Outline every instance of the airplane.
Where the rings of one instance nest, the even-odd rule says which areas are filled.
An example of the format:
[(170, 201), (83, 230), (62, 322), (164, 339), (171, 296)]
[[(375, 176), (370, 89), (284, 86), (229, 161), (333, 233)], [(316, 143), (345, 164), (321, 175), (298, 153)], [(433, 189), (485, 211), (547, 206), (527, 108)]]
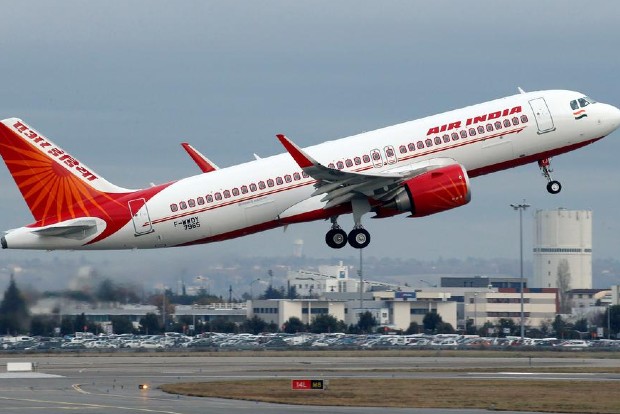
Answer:
[[(374, 218), (386, 218), (405, 213), (410, 217), (422, 217), (466, 205), (471, 199), (470, 178), (536, 162), (547, 182), (547, 192), (557, 195), (562, 185), (551, 177), (550, 158), (594, 143), (616, 130), (620, 124), (620, 110), (612, 105), (597, 102), (579, 92), (560, 90), (525, 92), (519, 88), (519, 94), (303, 148), (282, 134), (276, 136), (287, 152), (220, 169), (190, 145), (183, 146), (201, 169), (201, 174), (143, 189), (131, 190), (112, 184), (19, 118), (3, 119), (0, 124), (0, 153), (35, 220), (30, 225), (6, 231), (0, 240), (3, 249), (81, 250), (134, 249), (186, 246), (221, 241), (297, 223), (330, 219), (331, 226), (325, 237), (328, 246), (337, 249), (349, 244), (352, 248), (365, 248), (370, 242), (370, 233), (362, 226), (362, 217), (371, 212)], [(339, 215), (353, 214), (354, 227), (348, 233), (338, 225)]]

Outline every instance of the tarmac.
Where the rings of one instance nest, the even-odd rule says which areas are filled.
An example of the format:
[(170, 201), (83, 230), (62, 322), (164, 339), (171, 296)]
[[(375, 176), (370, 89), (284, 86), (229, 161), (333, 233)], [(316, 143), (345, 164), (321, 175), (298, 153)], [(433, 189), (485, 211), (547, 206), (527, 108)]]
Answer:
[[(528, 373), (528, 366), (570, 367), (615, 367), (620, 366), (620, 360), (581, 358), (510, 358), (376, 357), (369, 353), (363, 356), (347, 357), (302, 356), (297, 357), (257, 356), (202, 356), (195, 354), (172, 356), (160, 352), (146, 355), (125, 354), (121, 355), (75, 354), (41, 356), (37, 355), (14, 355), (0, 358), (0, 413), (41, 414), (86, 412), (91, 413), (156, 413), (179, 414), (220, 413), (234, 414), (239, 413), (277, 414), (284, 413), (390, 413), (438, 414), (443, 413), (478, 414), (491, 412), (486, 410), (458, 409), (393, 409), (381, 407), (319, 407), (262, 403), (221, 399), (190, 397), (167, 394), (156, 388), (161, 384), (177, 382), (272, 378), (459, 378), (464, 380), (476, 378), (505, 379), (515, 378), (598, 381), (620, 381), (620, 374), (571, 374), (567, 373), (539, 374)], [(6, 362), (34, 362), (37, 366), (37, 372), (6, 373)], [(393, 371), (406, 367), (426, 367), (462, 369), (458, 373), (440, 372), (413, 372)], [(486, 373), (468, 372), (468, 368), (499, 367), (505, 368), (504, 372)], [(139, 389), (139, 384), (146, 384), (148, 389)]]

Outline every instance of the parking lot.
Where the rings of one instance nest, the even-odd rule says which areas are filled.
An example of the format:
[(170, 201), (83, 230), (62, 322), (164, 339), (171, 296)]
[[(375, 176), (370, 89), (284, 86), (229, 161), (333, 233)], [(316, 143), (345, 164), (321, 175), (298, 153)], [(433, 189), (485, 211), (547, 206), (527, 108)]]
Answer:
[(350, 349), (526, 349), (575, 350), (602, 350), (613, 351), (620, 350), (620, 340), (597, 340), (593, 341), (577, 339), (564, 340), (556, 338), (544, 338), (540, 339), (513, 337), (485, 337), (449, 334), (428, 335), (424, 334), (408, 335), (357, 335), (336, 333), (324, 334), (300, 333), (296, 334), (270, 333), (255, 335), (246, 333), (236, 334), (209, 332), (191, 336), (171, 332), (163, 335), (95, 335), (87, 333), (80, 333), (63, 337), (31, 337), (27, 336), (7, 337), (0, 337), (0, 352), (63, 352), (80, 351), (151, 350), (160, 351), (186, 349), (215, 350), (219, 351), (236, 350)]

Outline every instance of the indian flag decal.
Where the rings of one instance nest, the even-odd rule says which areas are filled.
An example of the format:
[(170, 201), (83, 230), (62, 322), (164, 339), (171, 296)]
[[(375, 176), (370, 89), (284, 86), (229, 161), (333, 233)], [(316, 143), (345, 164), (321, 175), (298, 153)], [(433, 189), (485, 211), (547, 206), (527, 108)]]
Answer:
[(576, 120), (583, 119), (581, 118), (587, 117), (586, 111), (583, 109), (573, 112), (573, 116), (574, 115)]

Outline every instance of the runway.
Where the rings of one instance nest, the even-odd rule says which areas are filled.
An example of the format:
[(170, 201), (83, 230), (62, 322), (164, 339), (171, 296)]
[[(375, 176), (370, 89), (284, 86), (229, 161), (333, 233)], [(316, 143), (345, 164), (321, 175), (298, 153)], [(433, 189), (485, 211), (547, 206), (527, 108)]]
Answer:
[[(538, 358), (532, 361), (527, 358), (507, 358), (375, 357), (370, 353), (360, 357), (312, 357), (242, 356), (169, 356), (165, 354), (100, 356), (91, 354), (38, 356), (23, 355), (0, 358), (0, 413), (18, 413), (22, 414), (82, 412), (97, 413), (157, 413), (180, 414), (215, 413), (263, 413), (268, 414), (293, 413), (396, 413), (436, 414), (450, 412), (462, 414), (477, 414), (489, 412), (485, 410), (407, 409), (320, 407), (283, 405), (219, 399), (188, 397), (165, 394), (156, 388), (161, 384), (179, 382), (271, 378), (418, 378), (505, 379), (576, 379), (587, 381), (619, 381), (620, 374), (571, 374), (567, 373), (537, 374), (527, 373), (529, 367), (620, 367), (620, 360), (579, 358)], [(6, 362), (35, 362), (39, 367), (37, 373), (18, 374), (5, 372)], [(501, 367), (503, 372), (483, 373), (468, 370), (487, 367)], [(427, 368), (460, 370), (456, 372), (429, 371), (417, 372), (406, 369)], [(138, 390), (138, 384), (148, 384), (148, 390)]]

